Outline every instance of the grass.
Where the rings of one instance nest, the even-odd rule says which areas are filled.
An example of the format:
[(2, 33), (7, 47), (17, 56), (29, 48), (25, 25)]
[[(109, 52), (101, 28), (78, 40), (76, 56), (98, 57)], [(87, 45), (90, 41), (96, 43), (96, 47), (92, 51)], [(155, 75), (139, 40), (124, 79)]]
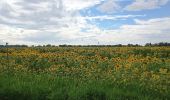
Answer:
[(113, 83), (109, 81), (99, 81), (89, 80), (85, 82), (80, 82), (79, 80), (67, 78), (56, 77), (44, 74), (27, 74), (21, 73), (19, 74), (12, 75), (2, 74), (0, 76), (0, 96), (1, 100), (57, 100), (108, 100), (161, 100), (170, 99), (170, 98), (169, 94), (163, 94), (152, 90), (148, 90), (147, 88), (142, 87), (137, 84), (133, 84), (127, 85)]

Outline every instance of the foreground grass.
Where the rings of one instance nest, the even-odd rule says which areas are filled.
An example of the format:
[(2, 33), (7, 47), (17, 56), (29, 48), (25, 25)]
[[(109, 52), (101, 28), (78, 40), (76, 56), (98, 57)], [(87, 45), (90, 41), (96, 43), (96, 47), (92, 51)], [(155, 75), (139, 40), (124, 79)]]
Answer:
[(0, 100), (165, 100), (169, 100), (170, 98), (169, 93), (165, 94), (157, 92), (153, 90), (149, 90), (146, 88), (133, 83), (128, 85), (112, 83), (113, 82), (108, 81), (92, 80), (82, 81), (75, 79), (71, 79), (67, 77), (64, 78), (56, 77), (46, 74), (27, 74), (21, 73), (19, 74), (1, 74), (0, 77)]

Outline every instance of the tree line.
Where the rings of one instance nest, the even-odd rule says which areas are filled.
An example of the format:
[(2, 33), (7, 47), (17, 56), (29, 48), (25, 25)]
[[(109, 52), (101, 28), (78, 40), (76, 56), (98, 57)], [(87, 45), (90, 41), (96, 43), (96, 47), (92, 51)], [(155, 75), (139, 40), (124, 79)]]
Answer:
[[(142, 45), (136, 44), (130, 44), (124, 45), (120, 44), (112, 45), (66, 45), (68, 44), (61, 45), (55, 46), (57, 45), (46, 44), (48, 45), (37, 45), (39, 46), (32, 45), (31, 47), (142, 47)], [(170, 43), (166, 42), (162, 42), (158, 43), (147, 43), (143, 46), (149, 47), (162, 46), (170, 46)], [(25, 45), (0, 45), (1, 48), (9, 46), (7, 47), (29, 47), (31, 46)]]
[(30, 47), (27, 45), (0, 45), (0, 47), (8, 47), (6, 46), (11, 47)]
[(161, 42), (159, 43), (153, 43), (155, 44), (150, 43), (146, 43), (145, 46), (170, 46), (170, 43), (166, 42)]

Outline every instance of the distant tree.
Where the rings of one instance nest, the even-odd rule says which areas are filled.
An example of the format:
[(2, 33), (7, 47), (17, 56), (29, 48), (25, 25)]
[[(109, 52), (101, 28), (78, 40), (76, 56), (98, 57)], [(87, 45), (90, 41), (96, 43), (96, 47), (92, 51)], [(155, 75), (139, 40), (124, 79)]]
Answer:
[(4, 47), (4, 45), (0, 45), (0, 47)]
[(52, 45), (52, 47), (57, 47), (54, 45)]
[(146, 42), (145, 46), (170, 46), (170, 43), (166, 42), (160, 42), (158, 43), (153, 43), (155, 44), (147, 43)]
[(150, 43), (146, 43), (145, 46), (152, 46), (152, 44)]
[(47, 44), (46, 47), (51, 47), (51, 44)]

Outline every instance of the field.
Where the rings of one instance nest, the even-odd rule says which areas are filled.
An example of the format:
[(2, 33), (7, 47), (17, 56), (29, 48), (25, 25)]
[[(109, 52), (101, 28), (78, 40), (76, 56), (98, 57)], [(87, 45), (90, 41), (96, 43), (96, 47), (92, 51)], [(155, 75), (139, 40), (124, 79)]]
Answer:
[(0, 100), (170, 100), (170, 47), (48, 47), (50, 48), (44, 47), (39, 48), (37, 47), (33, 48), (9, 48), (7, 58), (7, 48), (0, 48)]

